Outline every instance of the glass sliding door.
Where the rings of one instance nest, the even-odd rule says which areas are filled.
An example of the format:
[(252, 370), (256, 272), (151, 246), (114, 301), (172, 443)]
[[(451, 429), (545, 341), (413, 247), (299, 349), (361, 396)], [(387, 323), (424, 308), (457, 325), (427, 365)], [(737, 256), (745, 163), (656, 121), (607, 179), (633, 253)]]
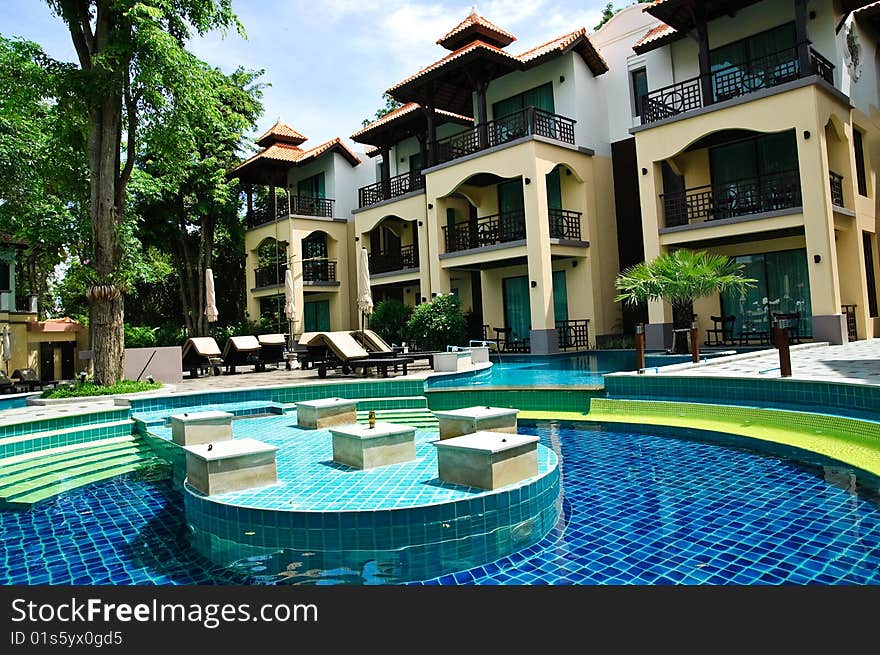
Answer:
[(321, 301), (304, 302), (304, 332), (326, 331), (330, 330), (329, 300), (323, 300)]
[(565, 321), (569, 319), (568, 310), (566, 273), (563, 269), (558, 271), (553, 271), (552, 277), (554, 309), (554, 319), (556, 322)]
[(510, 339), (514, 340), (530, 338), (530, 311), (529, 284), (527, 276), (518, 276), (503, 279), (503, 299), (505, 318), (505, 326), (511, 330)]
[(710, 53), (710, 61), (714, 99), (717, 102), (740, 96), (762, 88), (771, 87), (798, 78), (799, 66), (795, 44), (796, 38), (794, 22), (792, 22), (713, 49)]
[(506, 242), (525, 238), (524, 207), (524, 202), (522, 178), (498, 184), (498, 204), (499, 216), (498, 233), (500, 242)]
[(802, 249), (735, 257), (736, 261), (744, 265), (742, 273), (745, 277), (757, 280), (756, 285), (743, 293), (725, 292), (721, 298), (723, 315), (735, 315), (734, 334), (748, 336), (771, 332), (773, 314), (800, 314), (799, 335), (803, 337), (812, 337), (811, 318), (812, 313), (806, 251)]

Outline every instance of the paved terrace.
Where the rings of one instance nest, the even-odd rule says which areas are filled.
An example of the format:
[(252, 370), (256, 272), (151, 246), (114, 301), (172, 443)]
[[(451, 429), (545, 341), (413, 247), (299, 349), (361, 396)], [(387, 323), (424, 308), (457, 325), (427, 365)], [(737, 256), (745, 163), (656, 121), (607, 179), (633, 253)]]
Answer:
[[(880, 339), (854, 341), (848, 345), (833, 346), (826, 343), (806, 344), (791, 347), (792, 379), (855, 383), (874, 385), (880, 385)], [(699, 377), (780, 378), (778, 351), (770, 349), (715, 359), (699, 364), (683, 364), (663, 367), (658, 370), (658, 375), (694, 376)]]

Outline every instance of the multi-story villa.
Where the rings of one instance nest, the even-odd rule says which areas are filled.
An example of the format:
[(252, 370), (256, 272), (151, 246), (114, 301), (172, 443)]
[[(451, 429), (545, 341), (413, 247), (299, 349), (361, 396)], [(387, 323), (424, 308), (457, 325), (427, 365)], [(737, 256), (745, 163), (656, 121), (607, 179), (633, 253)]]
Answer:
[[(306, 309), (303, 322), (293, 330), (356, 327), (354, 256), (360, 246), (368, 249), (374, 296), (416, 304), (442, 293), (456, 293), (489, 333), (543, 354), (595, 344), (597, 338), (625, 330), (635, 318), (616, 303), (614, 281), (621, 268), (677, 248), (705, 249), (736, 257), (759, 283), (747, 296), (704, 298), (694, 308), (702, 329), (715, 327), (712, 317), (734, 316), (733, 335), (744, 342), (764, 342), (775, 314), (795, 317), (803, 336), (834, 343), (876, 335), (876, 183), (878, 83), (876, 61), (880, 3), (821, 0), (664, 0), (625, 8), (591, 36), (581, 28), (521, 51), (514, 36), (474, 11), (437, 42), (445, 54), (387, 91), (404, 105), (351, 135), (378, 163), (362, 163), (337, 140), (310, 150), (299, 149), (305, 138), (279, 123), (259, 140), (265, 148), (235, 173), (248, 183), (285, 187), (289, 195), (257, 195), (268, 215), (248, 233), (250, 313), (278, 316), (284, 264), (291, 260)], [(647, 309), (649, 347), (671, 344), (672, 310), (659, 301)], [(336, 277), (306, 271), (310, 261), (336, 262)], [(335, 206), (309, 202), (335, 194)], [(322, 171), (326, 183), (305, 182)], [(249, 200), (249, 215), (257, 215), (256, 200)]]

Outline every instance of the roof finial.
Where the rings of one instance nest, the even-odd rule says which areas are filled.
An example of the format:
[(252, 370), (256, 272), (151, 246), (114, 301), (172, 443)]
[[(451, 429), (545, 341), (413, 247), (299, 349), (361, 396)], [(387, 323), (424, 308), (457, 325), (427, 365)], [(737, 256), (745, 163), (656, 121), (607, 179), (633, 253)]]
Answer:
[(474, 16), (478, 15), (477, 7), (476, 5), (472, 5), (471, 11), (469, 15)]

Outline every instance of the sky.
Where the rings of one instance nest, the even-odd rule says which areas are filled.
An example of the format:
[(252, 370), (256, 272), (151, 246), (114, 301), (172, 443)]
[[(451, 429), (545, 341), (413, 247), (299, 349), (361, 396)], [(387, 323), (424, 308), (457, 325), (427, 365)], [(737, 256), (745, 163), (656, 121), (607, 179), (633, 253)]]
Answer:
[[(473, 2), (385, 0), (232, 0), (233, 8), (246, 29), (246, 40), (233, 32), (224, 36), (214, 33), (193, 40), (188, 48), (205, 61), (230, 73), (238, 66), (265, 71), (261, 81), (272, 85), (264, 90), (264, 113), (258, 123), (258, 135), (280, 118), (308, 137), (312, 146), (338, 136), (346, 139), (361, 126), (361, 122), (383, 105), (383, 91), (448, 53), (434, 42), (469, 15)], [(584, 27), (592, 31), (607, 0), (491, 0), (476, 4), (478, 13), (519, 38), (507, 49), (516, 54), (565, 33)], [(75, 62), (75, 54), (66, 28), (42, 0), (1, 0), (4, 12), (0, 33), (36, 41), (53, 58)], [(618, 8), (631, 3), (627, 0), (617, 0)]]

